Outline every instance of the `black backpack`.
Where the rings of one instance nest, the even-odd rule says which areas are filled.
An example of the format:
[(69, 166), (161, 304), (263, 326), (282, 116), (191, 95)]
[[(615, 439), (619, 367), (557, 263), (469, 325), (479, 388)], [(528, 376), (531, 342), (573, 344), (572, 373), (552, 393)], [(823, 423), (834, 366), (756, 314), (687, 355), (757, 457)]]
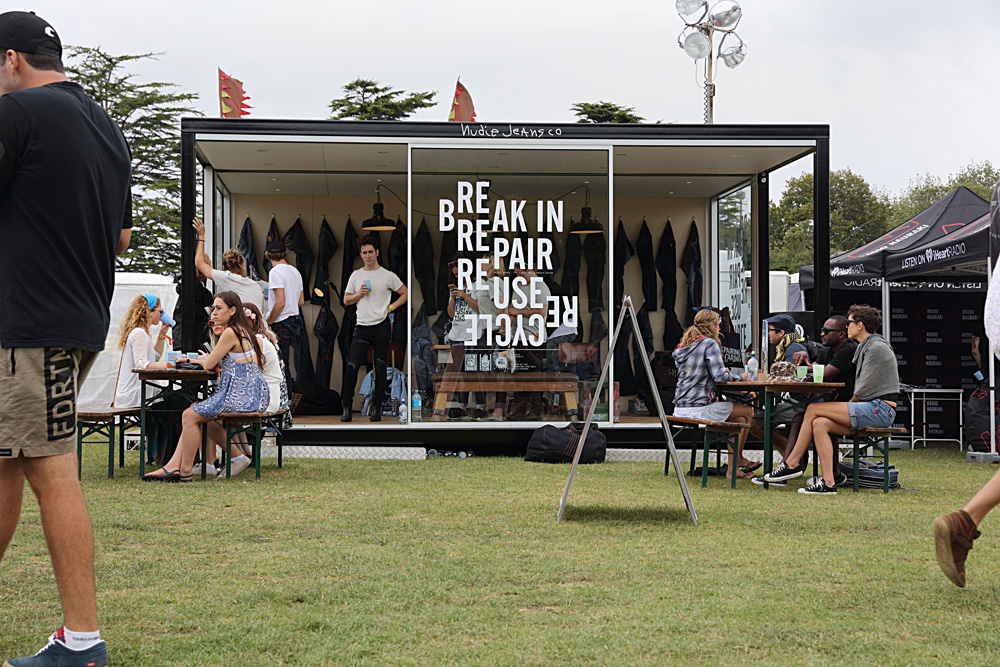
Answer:
[[(565, 428), (561, 429), (551, 425), (546, 425), (535, 430), (529, 440), (525, 457), (526, 461), (557, 463), (569, 463), (573, 460), (583, 427), (583, 423), (572, 423)], [(580, 458), (580, 463), (599, 463), (605, 461), (607, 437), (593, 424), (588, 432)]]

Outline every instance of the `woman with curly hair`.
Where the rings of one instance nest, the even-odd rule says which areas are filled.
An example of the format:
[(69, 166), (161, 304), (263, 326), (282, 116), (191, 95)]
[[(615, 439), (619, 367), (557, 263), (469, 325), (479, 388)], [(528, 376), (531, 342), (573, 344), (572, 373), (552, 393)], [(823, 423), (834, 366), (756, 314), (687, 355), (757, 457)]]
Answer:
[[(164, 316), (163, 301), (156, 296), (151, 294), (143, 294), (134, 298), (128, 307), (120, 325), (118, 348), (122, 350), (113, 406), (121, 408), (136, 407), (140, 405), (141, 385), (137, 374), (133, 373), (133, 369), (165, 369), (167, 364), (156, 361), (163, 353), (170, 326), (160, 318)], [(150, 329), (154, 324), (159, 326), (155, 344), (150, 334)]]
[[(692, 325), (685, 331), (677, 348), (672, 355), (676, 363), (678, 375), (674, 401), (674, 416), (695, 419), (748, 424), (754, 412), (749, 406), (720, 401), (712, 401), (714, 384), (718, 382), (739, 381), (744, 379), (743, 375), (730, 372), (724, 365), (719, 337), (721, 322), (720, 314), (708, 308), (696, 312)], [(731, 478), (734, 473), (740, 478), (753, 478), (752, 470), (760, 466), (741, 455), (749, 431), (742, 429), (735, 454), (730, 446), (730, 463), (726, 478)]]
[(214, 300), (211, 311), (211, 326), (218, 339), (212, 353), (193, 360), (204, 368), (212, 369), (221, 363), (219, 379), (214, 392), (206, 399), (190, 406), (182, 415), (183, 428), (176, 451), (164, 467), (143, 477), (147, 481), (190, 482), (193, 478), (192, 472), (193, 462), (201, 442), (201, 427), (226, 412), (264, 412), (269, 403), (269, 389), (263, 377), (264, 357), (260, 341), (253, 333), (252, 323), (245, 313), (243, 303), (235, 292), (221, 292)]
[(249, 318), (252, 330), (260, 342), (264, 360), (262, 374), (267, 384), (270, 397), (266, 412), (274, 412), (288, 408), (290, 403), (276, 334), (268, 328), (266, 321), (261, 312), (255, 305), (244, 303), (245, 315)]

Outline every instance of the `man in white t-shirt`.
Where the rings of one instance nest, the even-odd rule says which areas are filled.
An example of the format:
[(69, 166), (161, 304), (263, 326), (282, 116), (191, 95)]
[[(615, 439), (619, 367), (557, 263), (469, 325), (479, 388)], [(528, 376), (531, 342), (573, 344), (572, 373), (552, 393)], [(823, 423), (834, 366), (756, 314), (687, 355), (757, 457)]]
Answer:
[[(280, 351), (285, 367), (286, 384), (290, 389), (294, 386), (290, 368), (290, 351), (305, 334), (302, 322), (299, 318), (299, 310), (304, 303), (303, 284), (301, 274), (286, 261), (287, 250), (284, 243), (278, 238), (267, 243), (265, 255), (273, 264), (268, 276), (268, 298), (271, 308), (266, 318), (267, 322), (278, 338)], [(297, 348), (296, 361), (301, 371), (302, 366), (299, 362)], [(298, 378), (303, 381), (308, 378)]]
[[(387, 381), (387, 359), (391, 333), (390, 315), (407, 301), (407, 289), (396, 274), (378, 265), (379, 254), (370, 235), (365, 235), (358, 243), (364, 266), (353, 272), (344, 290), (343, 302), (345, 307), (357, 304), (357, 321), (349, 353), (342, 391), (343, 409), (342, 422), (352, 421), (353, 401), (357, 380), (358, 368), (366, 361), (368, 349), (373, 348), (375, 386), (371, 401), (370, 420), (374, 422), (381, 421), (381, 406), (385, 397)], [(395, 292), (400, 295), (393, 303), (391, 295)]]

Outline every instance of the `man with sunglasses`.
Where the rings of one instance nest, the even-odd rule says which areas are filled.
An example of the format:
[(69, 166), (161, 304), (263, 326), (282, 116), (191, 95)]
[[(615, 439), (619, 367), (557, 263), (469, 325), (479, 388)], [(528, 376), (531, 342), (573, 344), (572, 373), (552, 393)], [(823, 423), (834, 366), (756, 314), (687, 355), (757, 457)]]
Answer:
[[(378, 262), (379, 251), (372, 236), (366, 235), (358, 241), (360, 255), (364, 263), (363, 267), (354, 271), (346, 284), (343, 302), (345, 307), (357, 304), (357, 320), (348, 357), (342, 390), (343, 409), (341, 422), (351, 422), (353, 415), (353, 400), (357, 382), (358, 369), (366, 360), (369, 347), (373, 348), (374, 374), (375, 384), (369, 408), (371, 422), (381, 422), (382, 412), (381, 407), (385, 398), (387, 386), (387, 356), (392, 333), (389, 315), (407, 302), (407, 289), (396, 274), (380, 266)], [(391, 298), (394, 291), (400, 295), (394, 303)]]
[[(820, 341), (822, 345), (811, 363), (824, 364), (824, 380), (831, 382), (843, 382), (845, 386), (834, 391), (828, 400), (842, 402), (847, 402), (853, 397), (856, 371), (853, 358), (859, 344), (847, 336), (847, 318), (841, 315), (834, 315), (827, 319), (820, 331)], [(789, 456), (794, 445), (806, 410), (800, 408), (786, 423), (790, 424), (789, 434), (787, 439), (776, 431), (773, 436), (776, 449), (782, 451), (784, 459)], [(751, 422), (751, 434), (758, 438), (763, 438), (762, 414)], [(794, 353), (792, 359), (795, 366), (807, 365), (811, 362), (807, 352), (800, 351)], [(837, 474), (835, 482), (839, 485), (846, 482), (846, 475)], [(786, 481), (772, 482), (777, 485), (786, 485)]]
[(822, 471), (822, 478), (799, 490), (800, 493), (816, 495), (835, 495), (839, 467), (835, 470), (835, 450), (831, 436), (849, 434), (851, 429), (882, 428), (891, 426), (895, 420), (899, 383), (897, 359), (889, 343), (877, 331), (882, 327), (882, 312), (876, 308), (866, 305), (855, 305), (850, 308), (847, 320), (847, 335), (859, 343), (852, 359), (856, 367), (854, 393), (848, 402), (833, 401), (813, 403), (808, 406), (794, 448), (787, 458), (771, 473), (764, 476), (766, 482), (782, 481), (801, 476), (806, 468), (806, 451), (810, 442), (814, 440)]

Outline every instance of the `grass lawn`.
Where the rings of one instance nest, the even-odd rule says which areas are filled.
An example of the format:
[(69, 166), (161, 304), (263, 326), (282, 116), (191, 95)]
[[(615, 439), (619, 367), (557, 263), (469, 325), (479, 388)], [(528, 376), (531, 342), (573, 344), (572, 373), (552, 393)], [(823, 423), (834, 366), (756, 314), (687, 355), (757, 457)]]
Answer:
[[(767, 492), (744, 481), (732, 492), (725, 479), (711, 478), (708, 490), (689, 480), (701, 526), (693, 527), (674, 477), (664, 479), (660, 463), (611, 463), (580, 467), (562, 524), (554, 522), (569, 466), (531, 464), (512, 458), (433, 459), (426, 461), (350, 461), (287, 459), (283, 471), (266, 459), (261, 482), (253, 482), (251, 471), (233, 481), (182, 485), (141, 484), (136, 454), (115, 480), (104, 479), (106, 460), (99, 444), (85, 450), (84, 483), (96, 532), (98, 596), (102, 630), (116, 665), (222, 665), (483, 664), (488, 665), (631, 664), (997, 664), (1000, 660), (1000, 526), (990, 517), (968, 563), (969, 588), (957, 589), (936, 568), (930, 523), (937, 514), (960, 507), (998, 468), (965, 462), (954, 446), (893, 453), (903, 486), (915, 489), (808, 498), (795, 492), (802, 480)], [(28, 496), (17, 533), (0, 567), (0, 658), (33, 653), (60, 621), (59, 603), (34, 498)]]

